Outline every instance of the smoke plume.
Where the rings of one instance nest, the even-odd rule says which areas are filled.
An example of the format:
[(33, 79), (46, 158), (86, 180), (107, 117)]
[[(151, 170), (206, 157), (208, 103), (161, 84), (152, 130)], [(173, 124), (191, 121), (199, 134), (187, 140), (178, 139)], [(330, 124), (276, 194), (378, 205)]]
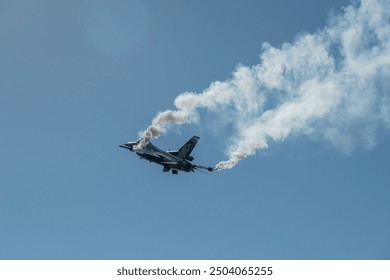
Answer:
[(171, 125), (199, 122), (199, 108), (210, 111), (221, 117), (229, 114), (229, 121), (234, 130), (227, 153), (228, 159), (217, 164), (215, 169), (225, 169), (232, 168), (241, 160), (261, 149), (267, 148), (270, 140), (280, 141), (291, 135), (309, 135), (329, 141), (346, 152), (352, 151), (356, 145), (371, 147), (375, 144), (375, 134), (380, 127), (390, 127), (390, 0), (362, 0), (358, 3), (344, 8), (343, 12), (330, 18), (326, 27), (312, 34), (301, 35), (292, 43), (284, 43), (278, 49), (264, 42), (259, 64), (249, 67), (238, 65), (229, 80), (213, 82), (203, 93), (186, 92), (177, 96), (174, 102), (176, 109), (159, 113), (145, 131), (141, 133), (142, 145), (166, 132)]

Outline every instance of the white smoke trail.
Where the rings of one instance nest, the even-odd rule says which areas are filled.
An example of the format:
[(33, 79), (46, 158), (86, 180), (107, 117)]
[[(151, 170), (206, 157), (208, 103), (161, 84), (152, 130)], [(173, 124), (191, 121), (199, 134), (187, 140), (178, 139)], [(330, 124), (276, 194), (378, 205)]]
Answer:
[(375, 143), (375, 132), (382, 125), (390, 127), (390, 0), (361, 0), (359, 4), (346, 7), (342, 14), (332, 16), (327, 27), (312, 34), (301, 35), (294, 43), (286, 43), (277, 49), (267, 43), (263, 43), (263, 51), (260, 56), (260, 64), (250, 67), (239, 65), (230, 80), (213, 82), (208, 89), (199, 94), (188, 92), (179, 95), (174, 102), (176, 110), (160, 112), (153, 120), (152, 124), (140, 135), (143, 139), (142, 145), (163, 133), (173, 124), (195, 123), (199, 120), (198, 109), (203, 108), (221, 115), (229, 114), (231, 123), (235, 129), (228, 152), (229, 159), (216, 164), (216, 169), (226, 169), (234, 167), (239, 161), (263, 148), (267, 148), (269, 140), (282, 140), (292, 134), (310, 134), (320, 136), (346, 151), (351, 151), (357, 143), (372, 147)]

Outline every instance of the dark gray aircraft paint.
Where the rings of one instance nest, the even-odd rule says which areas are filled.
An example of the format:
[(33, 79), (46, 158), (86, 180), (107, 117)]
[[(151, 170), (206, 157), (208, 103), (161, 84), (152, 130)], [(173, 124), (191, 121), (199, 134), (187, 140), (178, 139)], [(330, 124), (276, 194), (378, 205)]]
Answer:
[(119, 146), (135, 153), (142, 159), (159, 164), (163, 166), (163, 172), (167, 172), (171, 170), (173, 174), (177, 174), (179, 170), (187, 172), (204, 169), (210, 171), (210, 172), (214, 170), (212, 167), (208, 167), (197, 165), (189, 163), (194, 160), (194, 157), (190, 155), (195, 146), (200, 138), (197, 136), (193, 136), (190, 140), (185, 143), (180, 149), (176, 150), (171, 150), (165, 151), (155, 146), (150, 142), (141, 148), (138, 144), (140, 143), (141, 139), (133, 142), (128, 142)]

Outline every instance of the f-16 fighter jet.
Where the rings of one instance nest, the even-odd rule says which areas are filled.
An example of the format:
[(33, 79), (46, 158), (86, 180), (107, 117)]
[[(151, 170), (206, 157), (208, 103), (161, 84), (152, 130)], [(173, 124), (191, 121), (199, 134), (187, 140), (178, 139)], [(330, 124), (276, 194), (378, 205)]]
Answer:
[(142, 139), (132, 142), (128, 142), (124, 144), (120, 145), (120, 147), (124, 148), (136, 153), (140, 158), (159, 164), (163, 166), (163, 172), (167, 172), (172, 171), (172, 174), (176, 174), (180, 171), (188, 172), (198, 170), (206, 170), (211, 172), (214, 171), (214, 167), (207, 167), (199, 165), (195, 165), (189, 162), (194, 161), (194, 157), (190, 155), (195, 146), (200, 138), (197, 136), (193, 136), (190, 140), (183, 145), (180, 149), (176, 150), (171, 150), (165, 151), (155, 146), (150, 142), (145, 145), (139, 145)]

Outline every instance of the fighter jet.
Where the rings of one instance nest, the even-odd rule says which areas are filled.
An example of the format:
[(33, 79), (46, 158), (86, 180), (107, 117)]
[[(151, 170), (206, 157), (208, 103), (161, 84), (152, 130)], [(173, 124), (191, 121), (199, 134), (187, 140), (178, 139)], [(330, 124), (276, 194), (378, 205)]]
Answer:
[(200, 138), (197, 136), (193, 136), (190, 140), (185, 143), (180, 149), (176, 150), (171, 150), (165, 151), (155, 146), (149, 141), (144, 147), (138, 147), (142, 139), (132, 142), (128, 142), (119, 146), (128, 150), (134, 152), (142, 159), (159, 164), (163, 166), (163, 172), (167, 172), (172, 171), (172, 174), (176, 174), (180, 171), (188, 172), (203, 169), (211, 172), (214, 171), (214, 168), (191, 164), (190, 162), (194, 160), (194, 157), (190, 155), (195, 146)]

